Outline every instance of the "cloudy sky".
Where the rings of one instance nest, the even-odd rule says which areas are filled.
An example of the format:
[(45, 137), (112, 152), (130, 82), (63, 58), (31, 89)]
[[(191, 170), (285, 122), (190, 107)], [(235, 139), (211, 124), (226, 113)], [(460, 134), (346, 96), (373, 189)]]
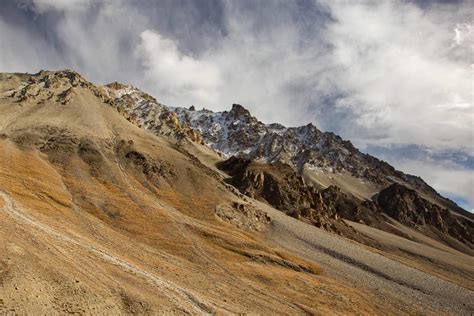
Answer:
[(332, 131), (351, 141), (363, 151), (368, 152), (388, 161), (403, 171), (421, 176), (444, 195), (454, 199), (468, 210), (474, 211), (474, 79), (474, 6), (471, 1), (437, 1), (280, 0), (160, 0), (123, 1), (119, 0), (3, 0), (0, 12), (0, 72), (36, 72), (42, 69), (72, 68), (99, 85), (117, 81), (137, 86), (167, 105), (204, 107), (215, 110), (227, 110), (232, 103), (241, 103), (263, 122), (279, 122), (293, 126), (306, 124), (311, 121), (324, 131)]

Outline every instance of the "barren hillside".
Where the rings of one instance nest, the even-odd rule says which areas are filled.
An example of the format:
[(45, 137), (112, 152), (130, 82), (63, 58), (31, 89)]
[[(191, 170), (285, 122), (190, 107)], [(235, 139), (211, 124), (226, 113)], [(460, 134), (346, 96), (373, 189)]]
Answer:
[[(275, 314), (360, 314), (470, 313), (474, 311), (474, 260), (472, 256), (472, 241), (461, 240), (448, 232), (438, 236), (439, 229), (432, 225), (420, 228), (384, 212), (374, 215), (379, 225), (368, 225), (351, 222), (346, 216), (332, 217), (343, 236), (325, 231), (307, 220), (297, 220), (284, 214), (281, 209), (294, 197), (305, 207), (306, 201), (299, 199), (304, 189), (315, 218), (321, 218), (311, 193), (316, 187), (288, 190), (301, 176), (276, 183), (285, 199), (274, 203), (253, 186), (250, 195), (236, 182), (230, 181), (231, 171), (217, 168), (216, 163), (226, 159), (207, 146), (200, 131), (180, 120), (176, 112), (153, 113), (154, 121), (143, 121), (126, 111), (128, 105), (135, 108), (135, 100), (116, 99), (124, 96), (111, 95), (111, 89), (94, 85), (72, 70), (44, 71), (37, 74), (0, 74), (0, 273), (0, 314), (227, 314), (242, 313)], [(472, 220), (450, 209), (462, 227), (472, 224)], [(403, 198), (429, 202), (402, 190)], [(394, 207), (393, 198), (382, 200)], [(149, 108), (138, 113), (149, 115)], [(334, 207), (334, 214), (343, 214)]]

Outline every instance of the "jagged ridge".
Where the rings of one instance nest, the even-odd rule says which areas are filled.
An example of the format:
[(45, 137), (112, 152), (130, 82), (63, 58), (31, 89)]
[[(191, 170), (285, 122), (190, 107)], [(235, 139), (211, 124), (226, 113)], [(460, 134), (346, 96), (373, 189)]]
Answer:
[[(230, 111), (216, 112), (204, 109), (196, 111), (193, 106), (189, 109), (178, 107), (169, 107), (158, 102), (154, 98), (131, 86), (126, 86), (115, 83), (106, 86), (109, 95), (115, 98), (115, 105), (120, 112), (125, 114), (127, 118), (139, 126), (158, 134), (168, 134), (177, 133), (180, 137), (187, 136), (195, 141), (202, 142), (219, 153), (226, 157), (236, 155), (267, 163), (280, 162), (288, 164), (300, 171), (304, 168), (318, 168), (334, 172), (348, 171), (357, 178), (371, 181), (384, 186), (394, 182), (395, 178), (434, 193), (436, 192), (419, 177), (408, 175), (396, 170), (387, 163), (367, 154), (362, 153), (349, 142), (330, 132), (322, 132), (311, 123), (305, 126), (287, 128), (280, 124), (265, 124), (253, 117), (247, 109), (235, 103)], [(167, 129), (162, 128), (167, 125)]]

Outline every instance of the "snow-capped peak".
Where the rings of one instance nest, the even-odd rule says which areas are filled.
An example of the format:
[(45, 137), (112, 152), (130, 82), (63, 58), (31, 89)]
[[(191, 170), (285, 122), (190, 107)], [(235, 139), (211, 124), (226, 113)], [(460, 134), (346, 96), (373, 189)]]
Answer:
[[(280, 162), (286, 163), (298, 170), (308, 169), (320, 169), (331, 172), (341, 172), (346, 171), (359, 178), (383, 184), (390, 182), (391, 177), (403, 178), (404, 174), (396, 170), (385, 162), (371, 156), (362, 153), (354, 147), (350, 141), (345, 141), (333, 133), (320, 131), (317, 127), (310, 123), (305, 126), (295, 127), (286, 127), (278, 123), (264, 124), (256, 118), (246, 109), (242, 105), (234, 104), (230, 111), (214, 112), (206, 109), (196, 110), (194, 106), (189, 108), (177, 107), (169, 107), (158, 102), (154, 98), (134, 87), (113, 83), (105, 87), (109, 94), (115, 98), (115, 106), (125, 117), (139, 126), (149, 130), (156, 134), (186, 137), (204, 144), (226, 157), (239, 156), (267, 163)], [(414, 176), (412, 181), (417, 181)]]

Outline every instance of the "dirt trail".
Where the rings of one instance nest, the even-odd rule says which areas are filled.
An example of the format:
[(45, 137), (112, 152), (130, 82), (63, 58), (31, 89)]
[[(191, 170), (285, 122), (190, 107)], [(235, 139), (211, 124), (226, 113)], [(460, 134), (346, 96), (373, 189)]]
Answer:
[(1, 190), (0, 195), (4, 202), (3, 210), (9, 215), (20, 222), (31, 226), (35, 228), (39, 231), (59, 241), (85, 249), (105, 261), (119, 267), (128, 272), (139, 276), (162, 289), (162, 293), (170, 299), (170, 301), (178, 306), (183, 307), (187, 310), (193, 310), (198, 314), (210, 314), (212, 311), (211, 304), (204, 301), (191, 292), (176, 285), (138, 267), (115, 256), (103, 249), (91, 244), (77, 237), (68, 236), (57, 231), (48, 226), (41, 223), (33, 219), (24, 211), (14, 203), (10, 196)]
[(274, 221), (267, 234), (271, 241), (307, 259), (317, 262), (329, 273), (354, 284), (371, 289), (381, 300), (390, 300), (397, 301), (401, 309), (407, 304), (424, 308), (424, 312), (438, 313), (442, 311), (463, 314), (470, 314), (474, 312), (474, 292), (451, 283), (368, 250), (368, 248), (356, 243), (336, 236), (317, 228), (287, 216), (276, 210), (263, 204), (259, 204)]

